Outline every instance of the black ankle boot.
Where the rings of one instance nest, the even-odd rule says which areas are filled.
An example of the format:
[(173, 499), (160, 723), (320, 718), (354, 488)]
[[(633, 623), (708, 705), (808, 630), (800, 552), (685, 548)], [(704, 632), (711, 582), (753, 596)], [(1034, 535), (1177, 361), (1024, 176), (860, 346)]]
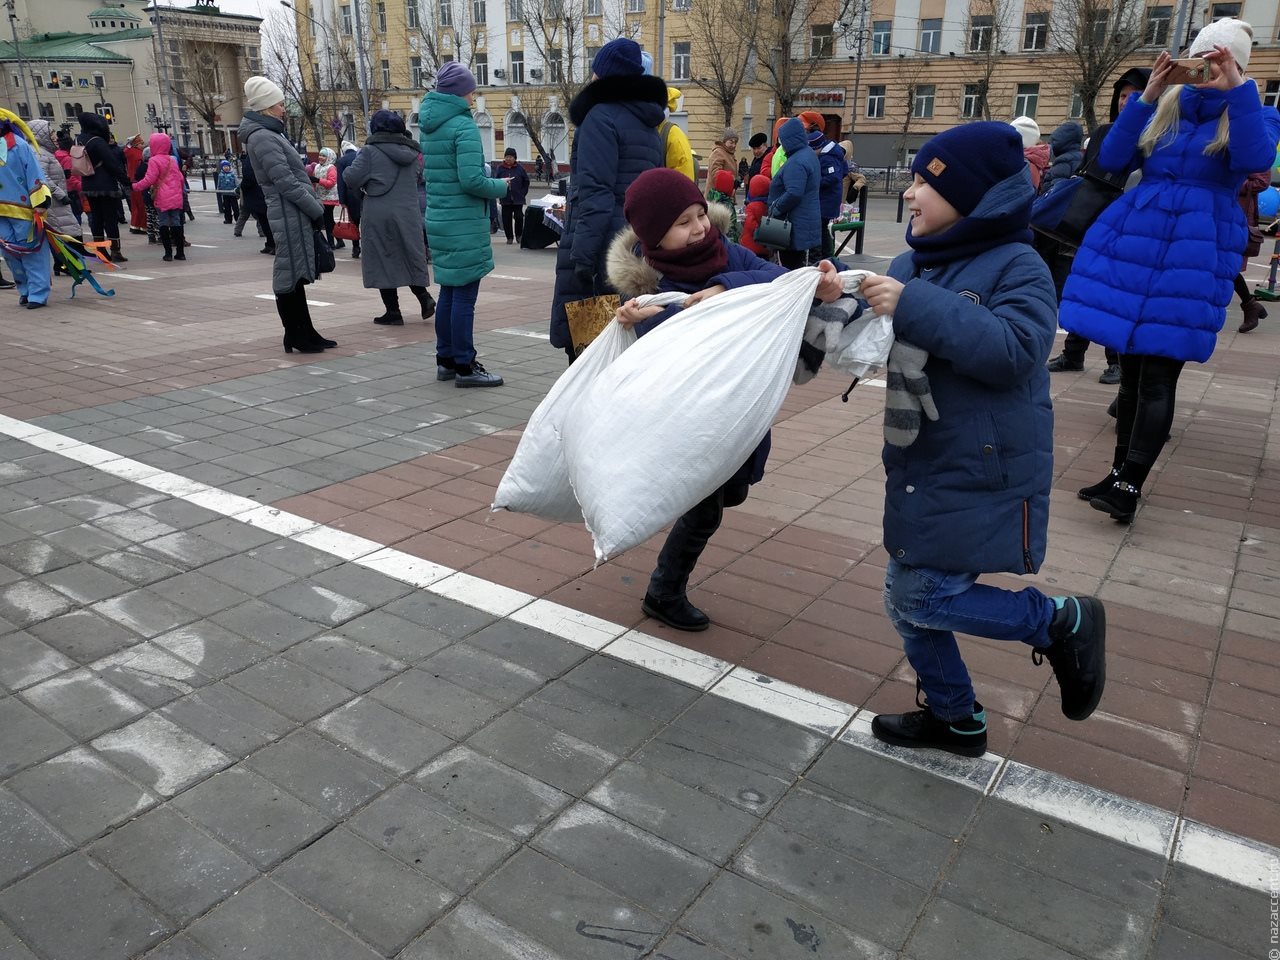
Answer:
[(1033, 650), (1032, 659), (1037, 665), (1047, 658), (1050, 662), (1060, 688), (1062, 713), (1069, 719), (1079, 721), (1088, 718), (1100, 702), (1105, 684), (1105, 645), (1106, 625), (1104, 605), (1096, 597), (1053, 597), (1056, 609), (1049, 628), (1051, 647)]
[(404, 326), (404, 321), (403, 316), (398, 310), (394, 311), (389, 310), (380, 316), (374, 318), (374, 323), (387, 326)]
[(420, 300), (421, 314), (421, 319), (426, 320), (430, 319), (434, 316), (436, 309), (436, 300), (428, 293)]
[(1102, 480), (1092, 485), (1081, 488), (1078, 492), (1078, 497), (1083, 500), (1090, 501), (1099, 496), (1107, 492), (1114, 484), (1119, 477), (1119, 468), (1113, 467), (1109, 474)]
[(163, 261), (167, 262), (171, 262), (173, 258), (171, 236), (171, 229), (166, 227), (159, 228), (161, 241), (164, 250)]
[(641, 607), (645, 614), (676, 629), (693, 632), (706, 630), (710, 624), (709, 616), (690, 603), (686, 595), (661, 601), (646, 593)]
[(1113, 519), (1123, 523), (1132, 523), (1141, 494), (1137, 487), (1117, 479), (1109, 489), (1090, 500), (1090, 505), (1095, 509), (1108, 514)]
[(184, 227), (180, 226), (173, 229), (175, 253), (174, 259), (180, 261), (186, 261), (185, 248), (186, 244)]

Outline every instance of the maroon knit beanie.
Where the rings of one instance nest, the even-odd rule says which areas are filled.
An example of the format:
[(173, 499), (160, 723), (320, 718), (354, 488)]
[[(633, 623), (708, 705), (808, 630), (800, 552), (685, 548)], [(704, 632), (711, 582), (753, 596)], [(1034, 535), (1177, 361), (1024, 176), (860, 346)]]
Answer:
[(624, 216), (636, 233), (645, 252), (656, 248), (677, 218), (690, 206), (696, 203), (706, 208), (706, 199), (688, 177), (679, 171), (664, 167), (650, 169), (640, 174), (626, 190), (624, 204)]

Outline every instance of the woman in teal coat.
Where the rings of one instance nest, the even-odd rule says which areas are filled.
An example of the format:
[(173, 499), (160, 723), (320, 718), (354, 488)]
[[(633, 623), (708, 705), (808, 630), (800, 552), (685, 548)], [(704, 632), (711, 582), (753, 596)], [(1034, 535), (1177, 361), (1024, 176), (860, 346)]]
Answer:
[(436, 77), (436, 89), (425, 96), (419, 112), (420, 141), (425, 159), (428, 199), (426, 222), (436, 278), (442, 287), (435, 314), (438, 381), (454, 380), (457, 387), (500, 387), (502, 378), (486, 371), (476, 358), (473, 340), (474, 313), (480, 280), (494, 269), (489, 228), (489, 201), (506, 195), (509, 181), (486, 177), (481, 139), (470, 111), (477, 83), (469, 70), (457, 62), (443, 64)]

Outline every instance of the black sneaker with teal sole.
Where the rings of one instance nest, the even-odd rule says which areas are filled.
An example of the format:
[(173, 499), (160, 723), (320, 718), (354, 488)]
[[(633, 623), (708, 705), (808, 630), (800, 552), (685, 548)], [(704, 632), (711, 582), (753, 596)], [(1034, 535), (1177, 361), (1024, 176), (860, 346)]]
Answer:
[(1038, 664), (1048, 658), (1060, 687), (1062, 712), (1069, 719), (1080, 721), (1088, 718), (1099, 704), (1105, 685), (1105, 639), (1106, 631), (1105, 610), (1102, 602), (1092, 597), (1052, 597), (1056, 609), (1049, 630), (1052, 646), (1033, 652), (1033, 661)]
[(987, 751), (987, 728), (985, 711), (980, 703), (975, 702), (972, 718), (955, 721), (946, 721), (935, 716), (926, 704), (923, 709), (901, 714), (882, 714), (872, 719), (872, 734), (883, 742), (907, 748), (932, 748), (967, 757), (982, 757)]

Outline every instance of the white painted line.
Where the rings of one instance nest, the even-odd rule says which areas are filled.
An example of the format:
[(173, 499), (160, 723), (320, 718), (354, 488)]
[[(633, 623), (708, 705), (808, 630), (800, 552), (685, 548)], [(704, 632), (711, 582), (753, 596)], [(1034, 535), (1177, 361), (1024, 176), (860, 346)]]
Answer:
[(116, 455), (102, 448), (87, 444), (83, 444), (60, 452), (62, 455), (90, 466), (95, 466), (118, 459)]
[(454, 569), (390, 548), (385, 548), (356, 561), (361, 565), (419, 588), (425, 587), (454, 573)]
[(507, 617), (537, 600), (535, 596), (464, 573), (455, 572), (430, 586), (432, 592), (496, 616)]
[(1166, 858), (1170, 856), (1177, 818), (1173, 813), (1013, 761), (1008, 761), (991, 795), (1025, 809), (1030, 809), (1131, 846)]
[(44, 450), (54, 452), (61, 452), (74, 447), (82, 446), (83, 442), (63, 435), (47, 432), (43, 432), (27, 438), (25, 442)]
[(672, 643), (664, 639), (632, 630), (607, 645), (601, 652), (703, 690), (709, 689), (733, 669), (733, 664)]
[(219, 249), (218, 245), (209, 245), (203, 244), (191, 243), (189, 244), (192, 248), (207, 249)]
[(259, 502), (220, 490), (211, 488), (207, 490), (196, 492), (184, 498), (189, 502), (222, 514), (229, 517), (235, 517), (261, 507)]
[(384, 550), (384, 545), (372, 540), (329, 527), (317, 524), (293, 536), (295, 540), (323, 551), (350, 561), (358, 559)]
[(550, 333), (512, 327), (496, 329), (490, 332), (496, 333), (514, 335), (549, 341), (550, 337)]
[(503, 275), (494, 273), (487, 275), (493, 279), (497, 279), (521, 281), (530, 281), (534, 278), (507, 275)]
[(30, 423), (12, 418), (4, 415), (0, 415), (0, 431), (15, 439), (25, 440), (30, 437), (47, 432), (45, 429)]
[(1275, 871), (1280, 860), (1276, 849), (1194, 821), (1183, 819), (1175, 852), (1175, 861), (1246, 888), (1274, 895)]
[(989, 793), (1004, 762), (1002, 757), (989, 752), (980, 758), (965, 758), (941, 751), (908, 749), (884, 743), (876, 739), (871, 731), (872, 714), (860, 711), (840, 737), (841, 741), (854, 747), (886, 757), (907, 766), (942, 778), (984, 793)]
[(115, 271), (108, 271), (103, 275), (109, 279), (122, 279), (138, 281), (150, 281), (156, 279), (148, 276), (134, 274)]
[(541, 629), (593, 650), (598, 650), (627, 631), (624, 627), (544, 599), (538, 599), (511, 614), (510, 619)]
[(137, 482), (152, 489), (179, 498), (183, 498), (212, 489), (206, 484), (176, 475), (161, 472), (138, 480)]
[(800, 725), (833, 738), (853, 715), (855, 707), (741, 667), (736, 667), (710, 689), (710, 693)]
[(128, 458), (120, 458), (109, 460), (99, 465), (102, 470), (120, 479), (136, 482), (140, 482), (144, 479), (158, 475), (164, 472), (159, 468)]
[(316, 522), (278, 509), (260, 505), (254, 509), (238, 515), (236, 519), (281, 536), (292, 537), (317, 526)]
[[(306, 302), (308, 306), (323, 307), (333, 306), (333, 302), (318, 301), (308, 300)], [(274, 301), (276, 298), (274, 294), (260, 294), (255, 296), (256, 299), (260, 299)]]

